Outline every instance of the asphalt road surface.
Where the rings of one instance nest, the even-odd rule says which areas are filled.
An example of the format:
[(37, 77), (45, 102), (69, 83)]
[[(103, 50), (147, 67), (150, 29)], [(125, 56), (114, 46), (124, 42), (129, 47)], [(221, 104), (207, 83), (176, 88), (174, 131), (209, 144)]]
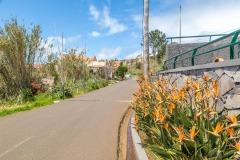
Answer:
[(137, 91), (138, 87), (137, 83), (133, 80), (127, 80), (89, 93), (72, 99), (66, 100), (50, 106), (45, 107), (0, 118), (0, 160), (115, 160), (117, 157), (117, 150), (118, 128), (122, 118), (129, 105), (132, 100), (132, 94)]

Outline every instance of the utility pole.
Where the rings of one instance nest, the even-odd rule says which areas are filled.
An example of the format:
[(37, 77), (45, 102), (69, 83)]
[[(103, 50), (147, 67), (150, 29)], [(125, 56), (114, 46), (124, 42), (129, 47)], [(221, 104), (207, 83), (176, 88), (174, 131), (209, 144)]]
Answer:
[(180, 45), (181, 43), (181, 4), (180, 6)]
[(148, 79), (149, 79), (149, 0), (144, 0), (144, 77)]
[(86, 42), (85, 44), (85, 50), (84, 48), (85, 51), (84, 53), (85, 57), (86, 62), (85, 60), (84, 62), (84, 55), (83, 58), (83, 65), (84, 75), (85, 77), (83, 78), (86, 78), (86, 73), (87, 73), (86, 69), (87, 61), (86, 63), (87, 59), (86, 55), (87, 53), (86, 48), (87, 50), (86, 46)]
[(64, 54), (63, 41), (63, 31), (62, 33), (62, 60), (61, 65), (62, 79), (62, 86), (63, 100), (65, 97), (64, 84), (64, 65), (63, 67), (64, 63), (63, 65), (64, 60), (64, 56), (63, 52)]

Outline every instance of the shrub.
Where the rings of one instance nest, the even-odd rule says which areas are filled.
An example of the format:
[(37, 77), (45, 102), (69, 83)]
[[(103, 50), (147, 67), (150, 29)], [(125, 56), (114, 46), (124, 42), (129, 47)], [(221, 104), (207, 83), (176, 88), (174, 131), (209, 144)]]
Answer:
[(64, 94), (63, 96), (63, 92), (61, 89), (60, 93), (61, 91), (60, 96), (61, 99), (66, 98), (72, 98), (73, 97), (73, 93), (71, 89), (67, 88), (64, 89)]
[(127, 66), (125, 66), (124, 67), (123, 62), (121, 62), (119, 67), (117, 68), (116, 75), (122, 78), (124, 78), (126, 73), (128, 70)]
[(18, 97), (17, 98), (17, 103), (20, 104), (24, 103), (28, 101), (32, 101), (36, 99), (35, 98), (33, 94), (31, 89), (27, 88), (26, 89), (22, 89), (19, 93)]
[(140, 70), (142, 67), (142, 63), (141, 62), (137, 62), (136, 64), (136, 68)]
[(203, 76), (204, 81), (201, 83), (190, 78), (187, 81), (183, 87), (179, 89), (175, 86), (172, 86), (166, 79), (162, 78), (154, 83), (151, 83), (141, 75), (137, 80), (140, 86), (139, 90), (132, 105), (135, 111), (135, 126), (137, 131), (141, 131), (147, 136), (143, 143), (146, 148), (158, 159), (176, 159), (186, 160), (190, 159), (194, 160), (203, 159), (238, 159), (240, 152), (239, 132), (240, 126), (239, 120), (240, 116), (219, 115), (219, 114), (216, 110), (216, 105), (219, 94), (219, 89), (217, 84), (215, 81), (211, 81), (208, 75)]
[(31, 85), (31, 92), (35, 95), (39, 92), (41, 91), (41, 86), (38, 84), (34, 82), (32, 82)]

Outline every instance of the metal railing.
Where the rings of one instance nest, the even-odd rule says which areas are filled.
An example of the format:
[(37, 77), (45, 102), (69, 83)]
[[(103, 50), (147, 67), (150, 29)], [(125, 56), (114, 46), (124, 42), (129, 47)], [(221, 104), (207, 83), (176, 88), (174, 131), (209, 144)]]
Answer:
[[(230, 53), (229, 51), (230, 57), (230, 59), (234, 59), (234, 45), (239, 44), (240, 44), (240, 40), (237, 41), (238, 36), (240, 32), (240, 30), (235, 30), (237, 31), (232, 32), (214, 40), (199, 46), (187, 51), (170, 58), (164, 61), (163, 69), (166, 70), (167, 68), (168, 63), (172, 60), (173, 60), (173, 67), (175, 70), (176, 66), (176, 62), (182, 61), (187, 59), (191, 59), (191, 66), (193, 66), (195, 65), (194, 58), (198, 56), (202, 55), (219, 50), (225, 48), (230, 47)], [(198, 50), (204, 47), (219, 41), (229, 37), (230, 37), (232, 36), (231, 42), (222, 46), (214, 48), (210, 50), (196, 54)], [(192, 53), (191, 56), (188, 56), (184, 58), (180, 59), (178, 59), (178, 57), (184, 55), (188, 53)], [(240, 50), (238, 53), (238, 58), (240, 58)], [(240, 49), (240, 46), (238, 46), (238, 49)]]
[(207, 37), (209, 37), (209, 43), (211, 41), (212, 37), (217, 37), (224, 36), (227, 34), (214, 34), (210, 35), (204, 35), (192, 36), (188, 36), (174, 37), (168, 37), (165, 39), (169, 39), (171, 44), (172, 44), (172, 40), (175, 39), (179, 39), (192, 38)]

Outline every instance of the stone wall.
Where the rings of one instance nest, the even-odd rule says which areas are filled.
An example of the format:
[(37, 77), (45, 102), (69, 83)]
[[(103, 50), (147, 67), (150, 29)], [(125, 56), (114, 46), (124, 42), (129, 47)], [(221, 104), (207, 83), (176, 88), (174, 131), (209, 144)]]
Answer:
[[(195, 65), (205, 64), (208, 63), (212, 63), (215, 59), (216, 57), (220, 57), (226, 60), (229, 60), (230, 56), (230, 48), (228, 47), (226, 48), (209, 53), (199, 56), (195, 57)], [(181, 53), (183, 53), (199, 46), (204, 44), (206, 43), (189, 43), (187, 44), (168, 44), (166, 48), (166, 59), (168, 59), (177, 55)], [(229, 37), (229, 38), (224, 39), (206, 46), (198, 50), (196, 54), (204, 52), (230, 43), (232, 38), (233, 37)], [(177, 62), (176, 64), (176, 68), (182, 67), (191, 66), (191, 60), (189, 57), (189, 59)], [(239, 53), (238, 45), (235, 45), (234, 50), (235, 48), (234, 54), (234, 58), (238, 58), (238, 51)], [(192, 52), (190, 52), (188, 53), (178, 57), (178, 59), (183, 59), (183, 58), (191, 56)], [(167, 66), (168, 69), (173, 69), (173, 59)], [(240, 38), (239, 36), (238, 40)]]
[(205, 73), (209, 75), (212, 80), (216, 80), (219, 84), (220, 88), (220, 92), (219, 99), (217, 105), (217, 110), (220, 112), (228, 111), (230, 115), (231, 114), (235, 113), (236, 115), (240, 114), (240, 59), (234, 59), (236, 60), (231, 60), (222, 62), (212, 63), (207, 64), (181, 68), (177, 69), (174, 69), (157, 73), (156, 78), (158, 78), (162, 76), (164, 76), (164, 78), (168, 79), (171, 84), (175, 84), (179, 89), (183, 86), (187, 79), (191, 77), (200, 81), (200, 82), (203, 81), (202, 76)]

